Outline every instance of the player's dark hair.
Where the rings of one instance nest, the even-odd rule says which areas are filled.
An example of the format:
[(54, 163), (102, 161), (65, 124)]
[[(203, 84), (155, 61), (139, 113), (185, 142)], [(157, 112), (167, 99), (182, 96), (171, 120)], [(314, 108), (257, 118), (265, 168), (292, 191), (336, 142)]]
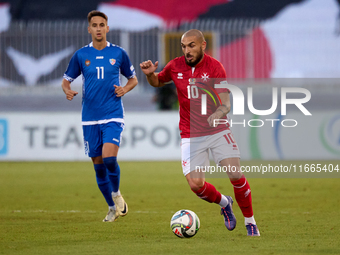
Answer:
[(99, 16), (103, 18), (107, 21), (108, 21), (108, 19), (107, 15), (102, 12), (96, 10), (92, 10), (94, 11), (89, 12), (87, 17), (88, 21), (89, 24), (90, 22), (92, 18), (92, 17), (97, 16)]

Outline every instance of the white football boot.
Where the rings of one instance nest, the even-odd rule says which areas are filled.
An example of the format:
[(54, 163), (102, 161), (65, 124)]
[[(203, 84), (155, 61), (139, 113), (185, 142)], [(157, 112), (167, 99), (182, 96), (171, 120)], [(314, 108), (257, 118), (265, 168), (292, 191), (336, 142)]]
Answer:
[(114, 202), (116, 206), (117, 210), (119, 214), (119, 216), (125, 216), (128, 212), (128, 206), (123, 197), (121, 196), (123, 195), (117, 195), (116, 197), (112, 196)]
[(116, 210), (112, 209), (109, 209), (109, 210), (106, 216), (103, 221), (104, 222), (113, 222), (119, 217), (119, 213), (117, 209)]

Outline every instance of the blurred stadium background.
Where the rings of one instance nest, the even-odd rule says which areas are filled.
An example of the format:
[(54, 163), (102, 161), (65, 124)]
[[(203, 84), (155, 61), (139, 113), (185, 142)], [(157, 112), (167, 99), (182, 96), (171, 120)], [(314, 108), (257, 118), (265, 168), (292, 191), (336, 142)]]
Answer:
[[(236, 125), (233, 129), (244, 160), (261, 159), (277, 160), (288, 159), (340, 159), (340, 99), (340, 86), (338, 77), (340, 73), (340, 41), (339, 0), (278, 0), (274, 2), (267, 0), (256, 1), (244, 0), (227, 1), (223, 0), (204, 1), (163, 1), (149, 0), (145, 1), (129, 0), (105, 1), (0, 1), (0, 161), (39, 160), (87, 160), (83, 153), (82, 134), (80, 123), (81, 95), (71, 102), (67, 101), (60, 87), (62, 76), (72, 55), (76, 50), (90, 42), (90, 37), (87, 32), (86, 14), (95, 8), (108, 14), (110, 29), (107, 40), (126, 49), (136, 70), (139, 83), (135, 90), (123, 97), (126, 114), (126, 125), (120, 156), (120, 160), (176, 160), (180, 158), (177, 110), (163, 111), (159, 100), (170, 100), (172, 109), (176, 109), (176, 103), (170, 99), (171, 90), (160, 93), (148, 85), (139, 68), (139, 63), (148, 59), (160, 61), (162, 68), (170, 59), (181, 55), (180, 37), (183, 32), (191, 28), (201, 29), (205, 34), (208, 44), (208, 52), (223, 63), (231, 83), (235, 83), (241, 87), (245, 95), (247, 86), (254, 86), (254, 106), (258, 109), (269, 109), (272, 102), (272, 87), (290, 86), (307, 88), (311, 93), (311, 100), (305, 105), (313, 116), (305, 116), (295, 107), (288, 107), (288, 116), (280, 115), (280, 106), (272, 116), (255, 116), (248, 111), (244, 117), (233, 116), (235, 121), (272, 118), (281, 120), (272, 127), (265, 124), (263, 128), (252, 128), (247, 125)], [(279, 123), (285, 119), (296, 119), (298, 124), (297, 128), (285, 128)], [(73, 83), (73, 88), (81, 92), (81, 77)]]

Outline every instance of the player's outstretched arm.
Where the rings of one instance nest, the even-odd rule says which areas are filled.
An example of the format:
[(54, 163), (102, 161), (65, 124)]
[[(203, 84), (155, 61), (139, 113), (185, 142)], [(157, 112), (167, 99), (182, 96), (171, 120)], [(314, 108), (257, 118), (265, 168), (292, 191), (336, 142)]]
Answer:
[(231, 108), (230, 99), (229, 93), (225, 92), (227, 93), (219, 93), (220, 98), (222, 103), (222, 105), (217, 108), (215, 112), (211, 115), (209, 117), (207, 120), (210, 126), (213, 127), (214, 127), (214, 119), (219, 119), (223, 118), (229, 113)]
[(115, 92), (117, 97), (121, 97), (125, 95), (125, 94), (133, 89), (138, 83), (137, 77), (135, 75), (135, 77), (128, 79), (128, 81), (124, 87), (120, 86), (114, 85), (115, 89)]
[(79, 93), (78, 92), (71, 90), (71, 82), (65, 79), (62, 80), (62, 85), (61, 85), (63, 90), (65, 94), (67, 99), (71, 101), (74, 97), (75, 96)]
[(145, 61), (140, 64), (141, 69), (146, 76), (148, 82), (151, 86), (156, 87), (160, 87), (164, 86), (164, 83), (161, 83), (158, 78), (158, 73), (155, 73), (155, 72), (158, 67), (158, 61), (154, 62), (156, 63), (154, 65), (151, 60), (147, 60), (149, 61)]

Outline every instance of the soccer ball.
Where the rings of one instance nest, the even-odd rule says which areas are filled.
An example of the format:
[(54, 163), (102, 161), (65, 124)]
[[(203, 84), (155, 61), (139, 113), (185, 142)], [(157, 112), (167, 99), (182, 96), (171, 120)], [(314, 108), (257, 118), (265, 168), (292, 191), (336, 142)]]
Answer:
[(178, 210), (172, 217), (170, 222), (170, 226), (174, 234), (178, 237), (183, 238), (183, 237), (188, 238), (193, 237), (198, 231), (200, 227), (200, 221), (198, 217), (193, 211), (187, 210)]

